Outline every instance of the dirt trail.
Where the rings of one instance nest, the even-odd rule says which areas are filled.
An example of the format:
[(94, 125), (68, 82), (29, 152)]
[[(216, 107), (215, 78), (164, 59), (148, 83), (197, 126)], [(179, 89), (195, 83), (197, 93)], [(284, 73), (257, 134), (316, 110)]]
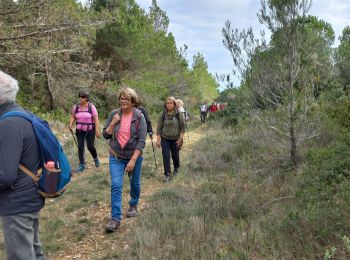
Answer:
[[(147, 208), (151, 207), (149, 200), (151, 196), (161, 189), (165, 187), (159, 176), (162, 176), (162, 164), (158, 160), (157, 178), (142, 178), (142, 185), (138, 217), (134, 218), (124, 218), (128, 207), (129, 194), (125, 190), (125, 186), (123, 193), (123, 216), (121, 228), (111, 234), (104, 233), (104, 227), (107, 222), (110, 215), (110, 206), (107, 199), (103, 202), (99, 202), (97, 206), (92, 206), (91, 209), (80, 209), (87, 211), (87, 216), (83, 216), (91, 223), (88, 233), (81, 241), (76, 244), (71, 244), (68, 237), (64, 235), (64, 241), (59, 241), (65, 244), (64, 252), (48, 256), (49, 259), (57, 260), (62, 259), (98, 259), (104, 256), (110, 252), (121, 252), (129, 248), (129, 242), (127, 238), (132, 229), (133, 223), (141, 220), (143, 212), (147, 211)], [(180, 154), (182, 163), (185, 163), (186, 159), (191, 152), (193, 146), (203, 135), (201, 126), (191, 131), (185, 135), (185, 142)], [(74, 214), (69, 214), (65, 217), (65, 221), (75, 222), (79, 223), (79, 212), (75, 211)], [(108, 171), (108, 158), (100, 157), (102, 171)], [(88, 170), (84, 175), (73, 178), (81, 178), (92, 173), (88, 173), (95, 168), (91, 166), (92, 170)], [(147, 145), (151, 146), (149, 139)], [(152, 163), (146, 161), (147, 164)], [(111, 194), (108, 189), (108, 194)]]

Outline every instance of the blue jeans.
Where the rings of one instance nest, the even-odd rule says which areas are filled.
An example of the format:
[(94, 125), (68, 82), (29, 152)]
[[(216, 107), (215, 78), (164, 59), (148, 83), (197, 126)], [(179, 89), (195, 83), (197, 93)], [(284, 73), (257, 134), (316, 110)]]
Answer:
[[(119, 159), (110, 154), (109, 163), (111, 179), (111, 218), (114, 219), (121, 220), (122, 210), (122, 196), (124, 173), (126, 166), (130, 160), (126, 159)], [(141, 166), (143, 159), (141, 155), (136, 161), (133, 171), (130, 176), (130, 196), (129, 205), (134, 206), (138, 205), (141, 189)]]

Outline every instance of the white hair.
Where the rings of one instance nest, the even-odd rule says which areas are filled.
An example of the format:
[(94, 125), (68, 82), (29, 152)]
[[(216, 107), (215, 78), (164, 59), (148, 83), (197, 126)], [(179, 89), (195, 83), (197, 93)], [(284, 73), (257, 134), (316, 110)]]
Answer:
[(9, 75), (5, 73), (0, 70), (0, 104), (2, 104), (8, 101), (14, 101), (16, 100), (16, 96), (19, 89), (18, 85), (18, 81)]

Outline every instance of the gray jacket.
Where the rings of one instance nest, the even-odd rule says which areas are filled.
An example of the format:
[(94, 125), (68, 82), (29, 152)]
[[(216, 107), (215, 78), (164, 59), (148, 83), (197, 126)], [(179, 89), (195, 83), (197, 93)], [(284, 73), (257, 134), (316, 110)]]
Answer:
[(103, 135), (105, 139), (110, 139), (110, 148), (119, 156), (125, 158), (131, 158), (133, 154), (136, 149), (142, 152), (145, 146), (145, 143), (147, 131), (147, 127), (145, 119), (143, 113), (134, 107), (132, 116), (131, 127), (131, 131), (130, 138), (126, 146), (122, 149), (117, 139), (117, 135), (120, 128), (120, 121), (116, 124), (113, 130), (113, 134), (107, 134), (106, 130), (115, 114), (118, 113), (121, 118), (122, 114), (121, 109), (117, 109), (112, 111), (109, 116), (103, 129)]
[[(4, 216), (36, 212), (43, 208), (44, 204), (44, 198), (39, 195), (37, 188), (33, 180), (27, 175), (17, 168), (20, 162), (33, 172), (37, 171), (41, 166), (41, 159), (39, 147), (31, 124), (29, 121), (19, 117), (10, 117), (5, 119), (0, 120), (0, 207), (0, 216)], [(13, 102), (9, 102), (4, 104), (0, 105), (0, 117), (6, 112), (14, 110), (19, 110), (23, 111), (23, 109)]]

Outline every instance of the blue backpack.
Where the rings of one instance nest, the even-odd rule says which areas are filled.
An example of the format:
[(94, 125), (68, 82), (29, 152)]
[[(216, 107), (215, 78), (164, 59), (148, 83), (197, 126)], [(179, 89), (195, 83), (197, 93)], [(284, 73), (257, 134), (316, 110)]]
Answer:
[[(35, 174), (28, 170), (24, 165), (20, 164), (19, 168), (34, 180), (38, 188), (38, 192), (44, 197), (53, 198), (62, 195), (66, 188), (65, 186), (68, 184), (71, 178), (71, 169), (67, 158), (58, 140), (51, 130), (48, 123), (31, 113), (19, 111), (11, 111), (4, 114), (0, 119), (0, 120), (9, 117), (14, 117), (14, 116), (23, 118), (31, 122), (40, 148), (42, 163), (42, 168)], [(45, 164), (50, 161), (54, 162), (54, 166), (48, 167), (49, 164)]]

